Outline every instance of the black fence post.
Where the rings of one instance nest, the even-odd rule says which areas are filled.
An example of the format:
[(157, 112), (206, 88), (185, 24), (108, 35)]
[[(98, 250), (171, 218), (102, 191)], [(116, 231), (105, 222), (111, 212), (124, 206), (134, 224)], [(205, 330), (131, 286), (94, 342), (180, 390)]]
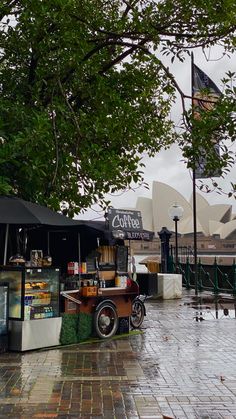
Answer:
[(169, 273), (171, 272), (170, 261), (170, 254), (169, 241), (172, 234), (166, 227), (162, 227), (162, 229), (158, 234), (160, 238), (161, 242), (161, 272), (164, 273)]

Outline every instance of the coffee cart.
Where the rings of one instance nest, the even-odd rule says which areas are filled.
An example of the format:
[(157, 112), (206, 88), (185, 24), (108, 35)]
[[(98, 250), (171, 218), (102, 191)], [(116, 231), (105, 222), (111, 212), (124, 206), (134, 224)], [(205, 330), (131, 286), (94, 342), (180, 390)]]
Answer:
[(105, 288), (87, 287), (83, 287), (78, 290), (62, 291), (61, 294), (65, 299), (65, 311), (68, 313), (75, 310), (76, 312), (89, 314), (93, 316), (93, 331), (100, 339), (109, 338), (116, 334), (119, 327), (121, 327), (123, 332), (129, 332), (130, 326), (133, 328), (139, 328), (141, 325), (146, 314), (144, 303), (139, 295), (139, 288), (137, 283), (129, 278), (127, 287), (113, 287)]
[[(136, 328), (140, 327), (146, 314), (144, 302), (139, 293), (139, 287), (133, 276), (130, 249), (130, 240), (145, 239), (150, 239), (150, 232), (145, 232), (142, 227), (141, 213), (138, 211), (133, 211), (110, 209), (108, 212), (108, 217), (106, 225), (108, 234), (105, 242), (99, 241), (97, 248), (88, 254), (80, 265), (78, 271), (71, 272), (71, 265), (70, 271), (78, 287), (74, 289), (66, 289), (67, 281), (71, 284), (68, 277), (65, 282), (65, 289), (61, 292), (61, 296), (65, 299), (64, 304), (64, 313), (85, 313), (92, 316), (93, 329), (93, 333), (102, 339), (109, 338), (115, 334), (121, 329), (127, 332), (132, 328)], [(83, 241), (81, 241), (81, 249), (83, 249)]]

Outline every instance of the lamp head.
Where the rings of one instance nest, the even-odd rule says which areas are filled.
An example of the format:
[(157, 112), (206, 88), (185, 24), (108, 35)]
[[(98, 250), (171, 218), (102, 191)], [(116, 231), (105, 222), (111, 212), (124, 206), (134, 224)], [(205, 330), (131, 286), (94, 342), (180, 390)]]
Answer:
[(176, 203), (174, 203), (168, 210), (169, 217), (174, 221), (178, 221), (182, 218), (183, 214), (183, 208), (179, 205)]

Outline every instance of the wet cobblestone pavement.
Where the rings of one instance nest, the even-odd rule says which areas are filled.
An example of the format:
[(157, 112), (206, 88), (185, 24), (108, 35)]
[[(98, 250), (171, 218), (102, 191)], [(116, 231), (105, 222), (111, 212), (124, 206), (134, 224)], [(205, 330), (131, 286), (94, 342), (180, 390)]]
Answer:
[[(147, 315), (143, 324), (142, 333), (112, 340), (23, 353), (8, 353), (0, 354), (0, 418), (54, 418), (137, 419), (160, 419), (164, 418), (191, 419), (229, 419), (236, 418), (236, 320), (233, 314), (216, 319), (212, 308), (191, 306), (193, 294), (184, 293), (183, 298), (178, 300), (150, 300), (146, 302)], [(207, 312), (206, 321), (196, 321), (196, 309), (202, 320)]]

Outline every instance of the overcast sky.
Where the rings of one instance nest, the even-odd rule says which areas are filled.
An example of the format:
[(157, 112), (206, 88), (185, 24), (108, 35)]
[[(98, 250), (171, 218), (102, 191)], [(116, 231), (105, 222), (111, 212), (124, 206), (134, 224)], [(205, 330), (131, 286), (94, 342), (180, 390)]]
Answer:
[[(140, 187), (130, 191), (108, 196), (114, 208), (120, 208), (135, 207), (137, 198), (139, 196), (151, 197), (152, 191), (152, 182), (157, 181), (165, 183), (174, 188), (189, 200), (192, 192), (192, 183), (191, 172), (186, 167), (183, 161), (180, 151), (177, 146), (172, 146), (169, 150), (160, 152), (156, 157), (151, 159), (145, 156), (142, 161), (146, 166), (144, 173), (145, 182), (149, 184), (149, 191), (143, 187)], [(194, 61), (217, 85), (221, 90), (222, 86), (221, 81), (225, 74), (229, 70), (236, 71), (236, 59), (225, 57), (221, 59), (222, 55), (219, 50), (212, 50), (208, 56), (208, 62), (201, 52), (194, 52)], [(170, 69), (175, 76), (181, 88), (186, 95), (191, 95), (191, 65), (190, 58), (187, 58), (184, 63), (177, 62), (173, 64), (168, 63)], [(226, 195), (219, 195), (216, 191), (209, 194), (203, 194), (210, 204), (215, 204), (224, 203), (231, 204), (236, 214), (236, 200), (233, 198), (229, 199)], [(89, 210), (83, 214), (79, 214), (77, 218), (86, 219), (103, 218), (103, 212), (97, 212), (98, 207), (94, 207), (93, 210)], [(224, 179), (217, 179), (224, 190), (229, 181), (236, 182), (236, 168), (235, 165), (228, 176)], [(181, 115), (181, 111), (180, 102), (177, 102), (172, 111), (171, 117), (178, 125)]]

